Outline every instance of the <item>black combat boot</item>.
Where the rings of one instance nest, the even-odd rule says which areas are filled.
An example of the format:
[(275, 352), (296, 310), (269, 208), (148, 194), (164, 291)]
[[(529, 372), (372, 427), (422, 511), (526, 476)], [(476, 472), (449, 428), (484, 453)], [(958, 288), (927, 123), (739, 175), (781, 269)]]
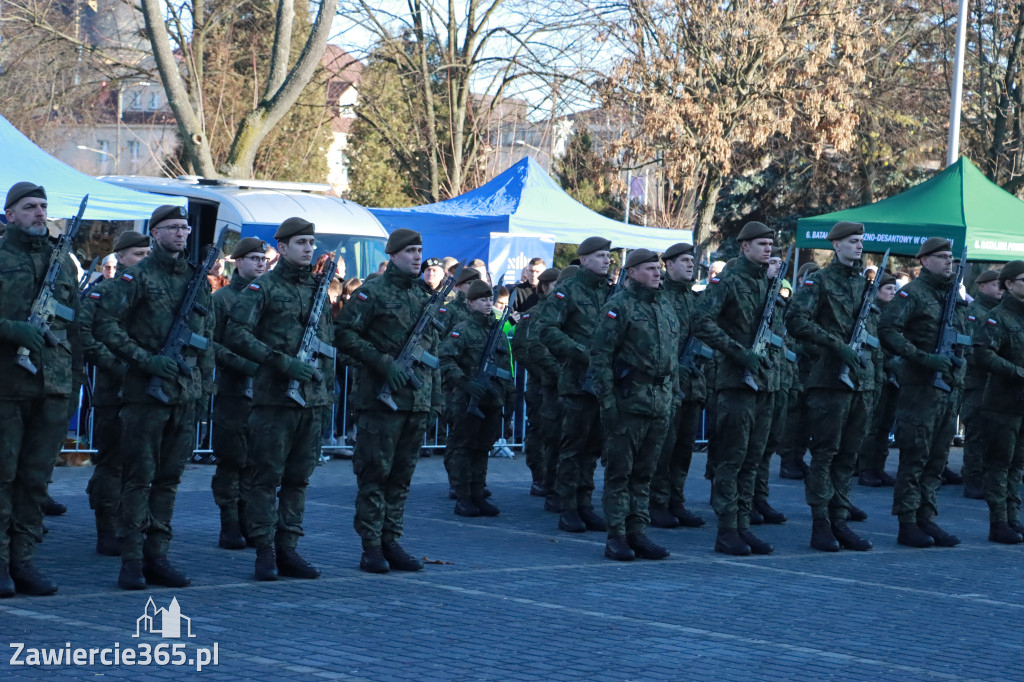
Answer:
[(274, 581), (278, 580), (278, 573), (277, 562), (274, 547), (269, 545), (257, 548), (254, 570), (254, 576), (257, 581)]
[(142, 568), (142, 561), (137, 559), (133, 560), (123, 560), (118, 579), (118, 585), (121, 589), (130, 590), (140, 590), (145, 589), (146, 583)]
[(934, 546), (935, 542), (932, 537), (920, 528), (917, 523), (911, 522), (900, 522), (897, 539), (897, 543), (909, 547), (922, 548)]
[(851, 504), (849, 510), (849, 521), (858, 522), (866, 521), (868, 517), (867, 513), (855, 505)]
[(894, 487), (896, 479), (892, 476), (887, 473), (883, 468), (875, 472), (881, 482), (883, 487)]
[(769, 524), (784, 524), (788, 520), (784, 513), (777, 511), (769, 504), (767, 500), (755, 500), (753, 506), (759, 512), (763, 518), (764, 523)]
[(1011, 528), (1020, 533), (1024, 536), (1024, 525), (1019, 520), (1013, 519), (1015, 520), (1008, 520), (1008, 524)]
[(360, 561), (360, 569), (365, 572), (379, 574), (389, 573), (389, 566), (382, 552), (382, 548), (378, 546), (364, 548)]
[(10, 575), (8, 564), (5, 562), (0, 562), (0, 598), (8, 598), (15, 595), (16, 589), (13, 581)]
[(1005, 522), (992, 522), (990, 525), (989, 541), (1005, 544), (1019, 544), (1024, 542), (1024, 537)]
[(317, 568), (308, 562), (297, 552), (295, 548), (279, 546), (275, 548), (276, 552), (276, 561), (279, 575), (286, 577), (305, 579), (315, 579), (321, 577), (321, 571)]
[(176, 588), (183, 588), (191, 584), (190, 578), (185, 574), (172, 566), (165, 555), (155, 557), (144, 557), (143, 561), (142, 570), (147, 584)]
[(57, 592), (58, 586), (55, 582), (46, 577), (29, 561), (15, 561), (10, 564), (10, 575), (18, 593), (36, 596), (42, 596), (51, 595)]
[(457, 500), (458, 496), (453, 486), (449, 486), (448, 498), (451, 500)]
[(855, 551), (869, 551), (873, 546), (870, 541), (861, 537), (849, 528), (845, 520), (841, 519), (833, 519), (831, 522), (831, 527), (834, 537), (842, 548)]
[(397, 541), (382, 544), (382, 551), (384, 557), (392, 569), (399, 571), (411, 572), (420, 571), (423, 567), (423, 563), (418, 559), (410, 555), (401, 547)]
[(941, 476), (942, 484), (947, 485), (961, 485), (963, 482), (963, 478), (961, 475), (954, 472), (946, 466), (942, 469)]
[(532, 482), (529, 493), (531, 496), (544, 497), (548, 496), (548, 491), (541, 482), (535, 480)]
[(544, 508), (546, 512), (561, 514), (562, 507), (560, 498), (555, 493), (550, 493), (545, 497)]
[(878, 475), (871, 471), (865, 471), (860, 473), (858, 480), (859, 485), (867, 487), (882, 487), (883, 484)]
[(961, 544), (961, 539), (955, 535), (949, 533), (940, 527), (932, 520), (922, 522), (918, 522), (918, 525), (924, 533), (932, 537), (936, 546), (943, 547), (953, 547)]
[(761, 525), (765, 522), (764, 518), (758, 510), (752, 506), (749, 513), (749, 521), (750, 525)]
[(840, 545), (833, 532), (832, 527), (828, 519), (814, 519), (812, 523), (812, 534), (810, 544), (812, 548), (820, 551), (837, 552), (840, 550)]
[(980, 500), (985, 498), (983, 487), (972, 481), (965, 480), (963, 487), (963, 497), (970, 499), (975, 499)]
[(48, 495), (46, 501), (43, 503), (42, 508), (44, 515), (49, 516), (57, 516), (65, 514), (67, 511), (66, 505), (58, 502)]
[(714, 550), (720, 553), (736, 556), (746, 556), (751, 554), (751, 547), (743, 540), (735, 529), (725, 529), (719, 528), (716, 538)]
[(680, 526), (692, 528), (696, 528), (704, 526), (706, 522), (704, 518), (689, 511), (683, 504), (671, 505), (669, 510), (677, 519)]
[(780, 465), (780, 471), (779, 475), (781, 479), (799, 480), (803, 480), (805, 476), (805, 468), (798, 465), (800, 463), (783, 461)]
[(96, 553), (106, 556), (121, 556), (121, 544), (119, 539), (116, 534), (113, 524), (106, 521), (102, 521), (97, 516), (96, 523), (97, 532)]
[(650, 521), (650, 525), (656, 528), (671, 529), (679, 526), (679, 521), (676, 516), (671, 513), (667, 508), (659, 507), (652, 507), (649, 509)]
[(558, 529), (572, 533), (582, 533), (587, 530), (587, 526), (580, 517), (579, 511), (575, 509), (570, 509), (562, 512), (558, 522)]
[(671, 554), (668, 550), (655, 543), (644, 533), (628, 533), (626, 539), (629, 547), (633, 550), (636, 557), (651, 560), (659, 560), (667, 558)]
[(585, 525), (587, 531), (607, 532), (607, 525), (604, 519), (595, 512), (593, 507), (581, 507), (578, 511), (579, 516)]
[(608, 537), (604, 551), (605, 556), (616, 561), (632, 561), (635, 557), (635, 553), (630, 547), (625, 537), (620, 535)]
[(247, 544), (246, 539), (243, 535), (238, 521), (222, 520), (218, 543), (219, 547), (230, 550), (238, 550), (245, 549)]
[(771, 554), (774, 550), (773, 546), (757, 537), (747, 528), (739, 528), (737, 532), (742, 541), (748, 545), (752, 554), (763, 555)]
[(466, 497), (464, 498), (459, 498), (454, 508), (454, 514), (465, 517), (478, 517), (481, 515), (481, 511), (471, 498)]
[(481, 493), (473, 496), (472, 501), (479, 511), (481, 516), (491, 517), (498, 516), (501, 511), (493, 504)]

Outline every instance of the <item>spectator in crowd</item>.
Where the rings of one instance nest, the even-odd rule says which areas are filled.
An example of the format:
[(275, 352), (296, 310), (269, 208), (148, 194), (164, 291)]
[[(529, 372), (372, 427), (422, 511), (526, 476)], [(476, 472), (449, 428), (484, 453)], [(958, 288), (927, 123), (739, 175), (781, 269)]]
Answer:
[(101, 263), (101, 273), (103, 279), (110, 279), (116, 274), (117, 266), (117, 259), (116, 254), (112, 253), (104, 257)]
[(443, 263), (440, 259), (434, 258), (429, 258), (424, 261), (421, 276), (430, 291), (435, 292), (440, 290), (443, 286), (447, 273)]
[(546, 263), (544, 259), (535, 256), (522, 271), (520, 282), (515, 285), (513, 291), (512, 305), (515, 312), (521, 314), (535, 305), (539, 300), (537, 293), (538, 278), (546, 268)]

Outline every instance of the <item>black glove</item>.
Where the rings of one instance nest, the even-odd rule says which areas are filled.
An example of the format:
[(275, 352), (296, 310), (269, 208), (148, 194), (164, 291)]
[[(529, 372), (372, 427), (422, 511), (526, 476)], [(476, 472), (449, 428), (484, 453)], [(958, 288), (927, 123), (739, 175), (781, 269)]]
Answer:
[(833, 347), (834, 352), (843, 360), (844, 364), (852, 368), (863, 367), (859, 353), (854, 350), (847, 344), (839, 344)]
[(947, 356), (936, 354), (925, 354), (918, 363), (927, 369), (944, 373), (952, 371), (953, 366), (953, 361)]
[(472, 398), (474, 398), (479, 401), (483, 399), (487, 393), (487, 389), (482, 385), (475, 381), (468, 381), (463, 385), (463, 390)]
[(170, 358), (160, 355), (153, 355), (145, 362), (144, 369), (150, 375), (166, 380), (173, 380), (178, 376), (179, 372), (178, 366), (176, 362)]
[(27, 348), (29, 351), (38, 352), (42, 350), (45, 344), (45, 339), (43, 334), (39, 329), (27, 322), (21, 321), (8, 320), (4, 325), (5, 336), (13, 343), (20, 347)]

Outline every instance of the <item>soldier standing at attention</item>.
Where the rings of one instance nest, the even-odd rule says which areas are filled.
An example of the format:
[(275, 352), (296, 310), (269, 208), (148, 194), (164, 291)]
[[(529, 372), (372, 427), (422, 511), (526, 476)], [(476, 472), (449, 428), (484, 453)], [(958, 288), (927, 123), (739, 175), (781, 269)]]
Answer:
[(254, 403), (254, 384), (259, 364), (228, 349), (224, 344), (229, 319), (242, 291), (265, 271), (267, 243), (251, 236), (240, 240), (230, 255), (236, 268), (228, 284), (213, 293), (216, 322), (214, 345), (217, 362), (217, 395), (214, 405), (213, 417), (216, 427), (213, 431), (212, 449), (216, 459), (216, 469), (211, 482), (214, 500), (220, 511), (221, 528), (218, 543), (223, 549), (245, 549), (246, 540), (243, 534), (244, 502), (249, 483), (246, 468), (249, 447), (247, 423)]
[[(704, 519), (686, 509), (684, 488), (691, 462), (698, 424), (706, 397), (705, 378), (701, 368), (705, 359), (698, 354), (693, 354), (691, 366), (678, 366), (680, 402), (669, 422), (659, 462), (650, 486), (650, 519), (652, 527), (669, 528), (678, 526), (699, 527), (705, 524)], [(662, 256), (667, 275), (662, 299), (675, 310), (680, 329), (679, 336), (680, 340), (679, 357), (684, 352), (688, 341), (699, 343), (695, 338), (691, 341), (691, 325), (697, 298), (692, 289), (695, 271), (694, 248), (692, 244), (678, 243), (669, 247)]]
[(642, 248), (631, 251), (625, 262), (628, 284), (604, 305), (593, 335), (590, 368), (601, 411), (601, 423), (606, 436), (603, 505), (608, 527), (605, 556), (618, 561), (628, 561), (636, 557), (657, 560), (666, 558), (670, 553), (647, 537), (650, 482), (658, 465), (670, 417), (675, 411), (678, 379), (679, 320), (673, 307), (663, 300), (661, 291), (661, 267), (657, 253)]
[[(488, 378), (489, 386), (475, 381), (489, 336), (498, 321), (491, 313), (491, 287), (479, 278), (470, 284), (466, 293), (469, 316), (455, 327), (440, 345), (440, 361), (444, 384), (451, 393), (449, 404), (452, 421), (447, 444), (450, 460), (450, 475), (457, 497), (454, 514), (468, 517), (497, 516), (500, 510), (484, 497), (488, 455), (493, 444), (501, 434), (503, 406), (514, 391), (512, 380)], [(507, 341), (500, 339), (493, 360), (498, 367), (511, 369)], [(471, 399), (475, 399), (484, 418), (469, 413), (467, 408)]]
[[(59, 586), (39, 572), (32, 562), (35, 548), (43, 539), (43, 505), (47, 499), (47, 484), (67, 430), (73, 371), (73, 349), (78, 348), (78, 323), (56, 319), (50, 329), (59, 342), (56, 346), (49, 345), (40, 330), (28, 322), (32, 304), (40, 292), (54, 248), (48, 238), (46, 194), (44, 188), (26, 181), (13, 184), (5, 198), (6, 231), (0, 246), (0, 363), (5, 379), (0, 387), (0, 518), (0, 597), (12, 597), (16, 592), (38, 596), (54, 594)], [(63, 261), (54, 292), (58, 302), (76, 311), (78, 307), (77, 276), (70, 256)], [(19, 349), (28, 349), (28, 358), (37, 370), (34, 374), (17, 362)]]
[(124, 378), (129, 366), (126, 361), (105, 345), (95, 339), (92, 328), (97, 303), (126, 269), (135, 265), (150, 253), (150, 238), (144, 234), (129, 229), (115, 238), (114, 247), (117, 268), (113, 276), (102, 280), (93, 285), (83, 300), (79, 317), (83, 348), (86, 358), (96, 369), (95, 383), (92, 394), (93, 416), (93, 444), (97, 452), (92, 455), (94, 469), (87, 488), (90, 504), (95, 514), (97, 533), (96, 552), (107, 556), (121, 556), (120, 508), (123, 464), (121, 450), (122, 425), (119, 414), (122, 403), (120, 395)]
[(981, 418), (987, 442), (983, 454), (984, 464), (983, 483), (990, 514), (990, 541), (1006, 544), (1024, 543), (1024, 527), (1020, 520), (1022, 470), (1024, 466), (1024, 346), (1020, 335), (1024, 327), (1024, 260), (1008, 262), (998, 273), (998, 285), (1006, 291), (999, 304), (990, 309), (984, 323), (978, 326), (973, 348), (974, 361), (989, 374), (980, 403)]
[(563, 418), (555, 485), (562, 507), (558, 527), (566, 532), (607, 531), (606, 523), (593, 509), (594, 474), (601, 451), (603, 437), (599, 423), (599, 405), (596, 397), (584, 389), (590, 358), (589, 350), (593, 332), (610, 291), (607, 280), (610, 257), (611, 241), (600, 237), (589, 237), (577, 249), (581, 267), (573, 278), (558, 284), (542, 314), (541, 340), (560, 363), (559, 391), (563, 408)]
[[(812, 358), (805, 350), (797, 339), (791, 337), (787, 345), (798, 357), (793, 379), (794, 387), (787, 408), (787, 417), (779, 452), (781, 460), (779, 474), (781, 479), (803, 480), (809, 468), (804, 458), (809, 446), (808, 425), (804, 415), (806, 414), (806, 394), (805, 386), (809, 373)], [(796, 286), (798, 290), (809, 276), (821, 269), (815, 262), (809, 262), (800, 267), (797, 275)]]
[[(122, 568), (117, 582), (122, 589), (143, 589), (147, 583), (171, 587), (189, 586), (189, 577), (171, 565), (166, 556), (172, 536), (171, 523), (178, 484), (195, 442), (195, 402), (204, 394), (212, 393), (212, 384), (206, 391), (203, 383), (213, 376), (215, 361), (212, 343), (203, 352), (186, 347), (184, 354), (191, 371), (184, 375), (175, 360), (159, 354), (173, 324), (182, 299), (197, 268), (188, 261), (186, 251), (190, 229), (184, 207), (164, 205), (154, 210), (148, 226), (154, 243), (151, 253), (136, 265), (126, 270), (98, 300), (92, 329), (96, 340), (110, 348), (130, 365), (122, 387), (123, 404), (120, 413), (122, 423), (123, 483), (121, 504), (122, 540)], [(205, 316), (193, 312), (189, 324), (192, 332), (210, 339), (213, 335), (214, 322), (209, 282), (205, 279), (197, 302), (211, 312)], [(166, 404), (147, 394), (147, 387), (152, 377), (163, 379), (163, 389), (169, 399)]]
[[(311, 316), (318, 284), (310, 267), (315, 250), (315, 224), (294, 216), (282, 222), (274, 236), (280, 257), (276, 268), (248, 284), (239, 294), (225, 333), (225, 346), (258, 366), (253, 383), (252, 411), (247, 422), (249, 455), (245, 474), (248, 491), (243, 491), (248, 539), (256, 546), (255, 579), (263, 581), (276, 580), (278, 576), (317, 579), (321, 573), (295, 551), (302, 529), (306, 487), (319, 458), (322, 408), (329, 404), (333, 375), (330, 359), (318, 355), (312, 364), (296, 358)], [(331, 320), (329, 302), (320, 309), (317, 337), (326, 344), (331, 345)], [(289, 383), (297, 381), (303, 404), (289, 396)]]
[[(840, 547), (858, 551), (869, 551), (873, 545), (848, 527), (851, 507), (850, 487), (862, 441), (870, 423), (871, 401), (875, 386), (875, 371), (870, 354), (855, 352), (850, 343), (868, 284), (861, 272), (864, 226), (859, 223), (843, 221), (835, 224), (826, 237), (831, 243), (836, 255), (829, 265), (808, 277), (796, 293), (787, 321), (790, 333), (805, 344), (817, 348), (806, 385), (807, 418), (811, 437), (811, 465), (805, 480), (805, 495), (812, 514), (811, 547), (821, 551), (839, 551)], [(848, 368), (852, 388), (839, 378), (844, 366)]]
[[(902, 288), (885, 310), (879, 322), (879, 337), (889, 350), (902, 358), (899, 402), (897, 408), (896, 442), (901, 454), (894, 492), (893, 514), (899, 519), (898, 543), (912, 547), (957, 546), (961, 539), (941, 528), (933, 521), (937, 513), (937, 493), (955, 426), (955, 411), (959, 403), (961, 372), (955, 369), (951, 358), (935, 353), (947, 294), (952, 278), (953, 263), (952, 246), (947, 239), (932, 237), (923, 243), (917, 254), (922, 267), (920, 276)], [(958, 309), (954, 322), (958, 331), (966, 330), (966, 315)], [(935, 373), (940, 373), (943, 381), (953, 389), (947, 392), (934, 385)]]
[[(406, 373), (395, 362), (429, 300), (429, 293), (419, 277), (423, 238), (418, 232), (400, 227), (390, 235), (385, 249), (390, 257), (384, 274), (364, 284), (343, 308), (335, 326), (338, 349), (360, 362), (358, 388), (352, 399), (357, 415), (358, 438), (353, 461), (358, 486), (354, 526), (362, 541), (361, 570), (373, 573), (385, 573), (391, 568), (402, 571), (419, 571), (423, 563), (407, 553), (398, 542), (403, 532), (405, 504), (428, 422), (438, 416), (444, 403), (441, 390), (440, 372), (423, 365), (414, 368), (421, 381), (418, 387), (412, 386)], [(385, 381), (390, 387), (397, 410), (393, 411), (376, 398)], [(436, 356), (438, 344), (436, 331), (428, 329), (423, 348)]]
[[(698, 302), (697, 335), (718, 352), (715, 438), (719, 440), (712, 484), (712, 503), (719, 521), (714, 551), (732, 555), (770, 554), (774, 548), (749, 531), (750, 515), (757, 473), (767, 442), (773, 409), (773, 393), (768, 390), (768, 369), (763, 358), (752, 350), (769, 292), (769, 284), (766, 275), (775, 233), (763, 223), (752, 221), (744, 226), (737, 237), (741, 253), (719, 278), (713, 278)], [(744, 380), (746, 370), (760, 389), (755, 391)]]

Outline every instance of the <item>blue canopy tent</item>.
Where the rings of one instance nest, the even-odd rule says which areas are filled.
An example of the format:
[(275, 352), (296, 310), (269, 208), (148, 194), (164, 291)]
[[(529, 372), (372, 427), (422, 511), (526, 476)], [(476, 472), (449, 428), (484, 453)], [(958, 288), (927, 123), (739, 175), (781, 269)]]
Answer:
[(425, 257), (453, 256), (460, 260), (478, 258), (487, 262), (495, 282), (505, 281), (518, 281), (520, 272), (531, 257), (538, 256), (552, 263), (555, 242), (578, 244), (589, 236), (600, 235), (611, 240), (614, 248), (646, 248), (663, 251), (674, 243), (692, 241), (692, 231), (640, 227), (612, 220), (587, 208), (570, 197), (534, 159), (526, 157), (486, 184), (449, 200), (414, 208), (394, 209), (383, 208), (369, 209), (389, 232), (402, 227), (416, 230), (423, 235)]
[(48, 216), (53, 219), (70, 218), (76, 215), (83, 196), (89, 193), (89, 202), (84, 216), (85, 220), (127, 220), (148, 219), (156, 207), (164, 204), (187, 205), (186, 198), (149, 194), (115, 186), (86, 175), (63, 163), (36, 145), (0, 115), (0, 143), (4, 152), (0, 166), (0, 197), (5, 196), (12, 185), (21, 181), (29, 181), (43, 186), (47, 192)]

